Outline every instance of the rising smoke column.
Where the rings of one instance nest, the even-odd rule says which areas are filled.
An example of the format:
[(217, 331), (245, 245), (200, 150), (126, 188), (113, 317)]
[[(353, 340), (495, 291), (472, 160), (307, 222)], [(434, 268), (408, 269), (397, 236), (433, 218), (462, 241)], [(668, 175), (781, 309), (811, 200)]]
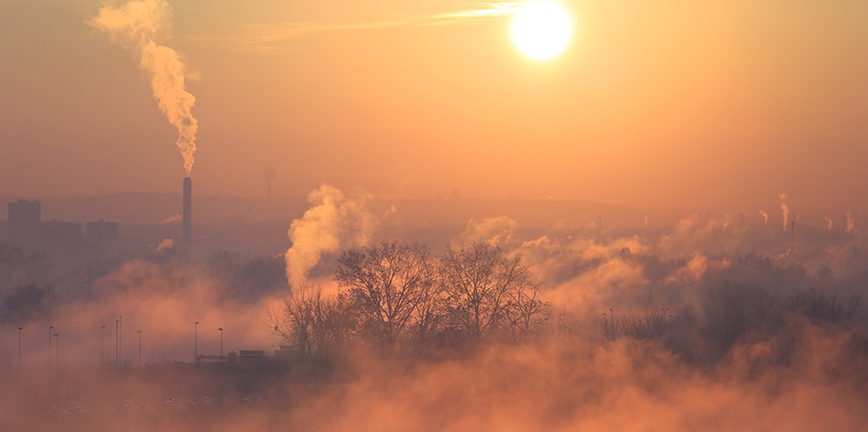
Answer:
[(829, 216), (825, 216), (825, 219), (824, 219), (827, 225), (826, 229), (830, 231), (832, 230), (833, 226), (833, 221)]
[(849, 211), (847, 211), (846, 214), (846, 227), (845, 231), (852, 234), (858, 232), (858, 231), (855, 227), (855, 220)]
[(372, 199), (367, 195), (347, 197), (338, 189), (326, 184), (308, 194), (308, 200), (311, 206), (301, 218), (293, 221), (288, 232), (292, 245), (285, 255), (287, 276), (290, 284), (297, 287), (305, 283), (307, 272), (319, 262), (323, 254), (336, 252), (344, 248), (361, 246), (367, 244), (382, 219), (372, 213), (370, 207)]
[(788, 206), (785, 202), (788, 196), (784, 193), (781, 193), (780, 198), (781, 202), (780, 207), (782, 211), (783, 219), (783, 230), (786, 231), (788, 227), (789, 215), (789, 210)]
[(764, 219), (764, 224), (767, 224), (768, 222), (768, 213), (763, 210), (760, 210), (759, 213)]
[(186, 91), (185, 78), (186, 67), (175, 50), (157, 43), (156, 39), (166, 31), (172, 14), (172, 7), (164, 0), (134, 0), (117, 7), (106, 5), (101, 8), (97, 16), (88, 21), (89, 25), (106, 33), (113, 42), (134, 51), (139, 61), (140, 68), (149, 74), (154, 96), (158, 102), (159, 108), (167, 117), (170, 123), (176, 127), (179, 133), (177, 144), (182, 154), (188, 178), (192, 169), (196, 147), (195, 141), (198, 123), (190, 111), (195, 103), (195, 97)]

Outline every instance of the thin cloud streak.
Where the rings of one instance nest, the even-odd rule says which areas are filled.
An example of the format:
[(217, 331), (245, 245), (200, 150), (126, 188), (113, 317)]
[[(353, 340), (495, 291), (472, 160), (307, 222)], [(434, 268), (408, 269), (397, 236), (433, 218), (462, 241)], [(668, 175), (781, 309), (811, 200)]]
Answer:
[(432, 15), (402, 17), (390, 20), (348, 23), (288, 22), (273, 24), (242, 24), (244, 30), (235, 35), (201, 36), (188, 36), (188, 38), (202, 42), (223, 43), (230, 45), (239, 50), (252, 51), (267, 51), (287, 48), (280, 43), (314, 33), (392, 28), (453, 25), (469, 24), (485, 20), (513, 15), (520, 10), (522, 2), (500, 2), (498, 3), (482, 3), (479, 8)]

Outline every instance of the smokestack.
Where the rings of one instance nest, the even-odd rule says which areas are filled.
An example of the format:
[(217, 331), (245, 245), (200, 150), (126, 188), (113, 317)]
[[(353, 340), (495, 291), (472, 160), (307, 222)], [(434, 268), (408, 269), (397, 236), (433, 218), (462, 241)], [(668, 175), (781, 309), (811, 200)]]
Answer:
[(183, 240), (188, 241), (192, 240), (192, 181), (190, 177), (185, 177), (183, 184)]

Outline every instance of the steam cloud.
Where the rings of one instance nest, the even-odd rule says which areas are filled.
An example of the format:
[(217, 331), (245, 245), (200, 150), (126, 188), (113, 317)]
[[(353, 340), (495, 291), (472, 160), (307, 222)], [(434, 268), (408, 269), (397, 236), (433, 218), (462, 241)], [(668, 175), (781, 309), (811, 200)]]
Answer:
[(179, 221), (183, 218), (181, 214), (176, 214), (168, 218), (164, 219), (160, 222), (160, 225), (166, 224), (174, 222)]
[(299, 286), (306, 281), (307, 272), (319, 262), (323, 254), (336, 252), (342, 249), (361, 246), (367, 243), (380, 223), (380, 219), (372, 213), (370, 207), (372, 199), (367, 195), (348, 197), (335, 187), (325, 184), (311, 192), (308, 197), (311, 207), (301, 218), (293, 221), (288, 232), (292, 245), (285, 254), (288, 281), (294, 286)]
[(488, 218), (480, 220), (473, 219), (469, 220), (464, 231), (458, 237), (452, 241), (452, 246), (459, 247), (471, 244), (475, 242), (482, 241), (495, 246), (502, 246), (511, 241), (518, 226), (518, 223), (510, 218), (501, 215), (500, 217)]
[(855, 228), (855, 220), (852, 216), (850, 212), (846, 212), (846, 230), (844, 230), (848, 233), (855, 233), (859, 231)]
[(183, 157), (187, 176), (191, 174), (196, 148), (195, 143), (198, 123), (190, 111), (195, 103), (195, 97), (186, 91), (185, 78), (186, 67), (174, 49), (159, 44), (155, 41), (166, 29), (172, 13), (172, 7), (164, 0), (135, 0), (118, 7), (103, 6), (96, 17), (88, 21), (89, 25), (108, 34), (112, 41), (134, 51), (140, 62), (139, 67), (150, 75), (152, 88), (160, 109), (179, 132), (177, 143)]
[(764, 219), (764, 224), (767, 224), (768, 222), (768, 214), (764, 210), (760, 210), (759, 213)]
[(785, 201), (787, 199), (787, 195), (783, 192), (780, 196), (781, 203), (780, 207), (782, 211), (783, 219), (783, 230), (786, 232), (789, 219), (789, 208)]
[(828, 216), (825, 216), (825, 221), (827, 225), (826, 229), (830, 231), (831, 231), (833, 227), (833, 223), (832, 219)]
[(163, 239), (161, 243), (157, 246), (157, 251), (160, 251), (166, 249), (170, 249), (174, 247), (174, 239)]
[(397, 209), (395, 205), (391, 205), (390, 208), (385, 211), (382, 217), (382, 221), (387, 219), (392, 215), (397, 212)]

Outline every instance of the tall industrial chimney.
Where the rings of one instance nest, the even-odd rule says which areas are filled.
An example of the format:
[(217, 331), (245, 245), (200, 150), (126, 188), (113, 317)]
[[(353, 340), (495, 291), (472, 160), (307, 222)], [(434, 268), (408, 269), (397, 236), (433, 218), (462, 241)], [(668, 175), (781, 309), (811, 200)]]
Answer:
[(190, 177), (185, 177), (183, 184), (183, 240), (184, 240), (189, 242), (192, 238), (192, 181)]

